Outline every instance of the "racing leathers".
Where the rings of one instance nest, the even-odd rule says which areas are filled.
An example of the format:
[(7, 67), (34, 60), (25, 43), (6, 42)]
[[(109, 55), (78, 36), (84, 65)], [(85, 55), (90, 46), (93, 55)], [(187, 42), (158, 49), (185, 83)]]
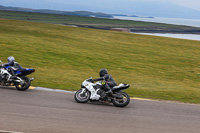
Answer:
[(114, 80), (112, 76), (109, 74), (105, 74), (104, 76), (96, 79), (93, 79), (93, 81), (98, 81), (103, 80), (105, 81), (102, 81), (102, 84), (106, 90), (108, 94), (111, 94), (112, 93), (112, 89), (111, 88), (115, 86), (117, 86), (117, 84)]
[(10, 66), (10, 70), (9, 68), (8, 71), (12, 76), (11, 78), (16, 78), (15, 71), (17, 71), (23, 68), (21, 66), (19, 63), (15, 62), (10, 62), (3, 65), (4, 69), (5, 68), (9, 66)]

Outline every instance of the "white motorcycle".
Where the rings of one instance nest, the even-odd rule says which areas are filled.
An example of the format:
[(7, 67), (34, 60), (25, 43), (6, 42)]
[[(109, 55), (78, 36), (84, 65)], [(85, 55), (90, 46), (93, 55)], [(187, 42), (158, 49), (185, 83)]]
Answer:
[(121, 91), (129, 88), (129, 85), (127, 84), (121, 84), (118, 86), (114, 86), (112, 89), (113, 94), (107, 94), (104, 88), (101, 83), (101, 81), (94, 83), (93, 82), (92, 78), (91, 78), (84, 80), (81, 86), (81, 89), (76, 92), (74, 96), (75, 100), (80, 103), (85, 103), (89, 101), (90, 99), (91, 103), (93, 101), (106, 102), (113, 103), (115, 106), (120, 107), (124, 107), (128, 105), (130, 101), (130, 98), (128, 94), (124, 92)]

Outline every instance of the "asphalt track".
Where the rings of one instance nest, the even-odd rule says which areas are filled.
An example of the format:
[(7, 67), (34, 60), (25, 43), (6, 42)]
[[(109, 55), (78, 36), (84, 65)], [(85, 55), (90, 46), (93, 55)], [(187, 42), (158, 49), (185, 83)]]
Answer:
[(51, 91), (36, 89), (30, 89), (24, 92), (18, 91), (14, 88), (0, 87), (0, 132), (11, 131), (26, 133), (198, 133), (200, 125), (200, 105), (178, 103), (159, 101), (149, 101), (132, 99), (130, 104), (127, 107), (123, 108), (116, 107), (111, 104), (93, 103), (88, 103), (84, 104), (76, 103), (73, 97), (73, 93), (55, 91)]

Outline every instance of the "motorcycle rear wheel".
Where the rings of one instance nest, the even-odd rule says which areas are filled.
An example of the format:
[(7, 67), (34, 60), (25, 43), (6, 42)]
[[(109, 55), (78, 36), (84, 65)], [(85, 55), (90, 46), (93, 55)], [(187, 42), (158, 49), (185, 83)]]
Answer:
[(18, 83), (15, 84), (16, 89), (20, 91), (24, 91), (28, 89), (30, 87), (31, 83), (30, 79), (27, 77), (23, 77), (20, 79), (24, 80), (24, 84), (22, 85)]
[(85, 93), (84, 91), (82, 94), (82, 89), (81, 89), (79, 90), (75, 93), (74, 98), (78, 103), (85, 103), (89, 101), (90, 97), (90, 93), (87, 89)]
[(117, 98), (117, 97), (112, 100), (112, 102), (115, 106), (119, 107), (123, 107), (127, 106), (130, 102), (130, 98), (128, 94), (124, 92), (120, 92), (118, 95), (122, 98)]

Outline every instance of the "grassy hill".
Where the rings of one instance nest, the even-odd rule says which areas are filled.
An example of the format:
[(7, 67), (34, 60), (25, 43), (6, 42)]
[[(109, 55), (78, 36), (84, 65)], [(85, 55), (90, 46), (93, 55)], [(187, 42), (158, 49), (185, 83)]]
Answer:
[(102, 68), (107, 68), (110, 74), (112, 74), (117, 83), (127, 83), (132, 86), (126, 92), (131, 96), (158, 99), (171, 100), (194, 103), (200, 103), (200, 42), (187, 40), (150, 36), (127, 33), (74, 27), (52, 24), (48, 24), (4, 19), (0, 19), (0, 59), (5, 62), (8, 56), (14, 56), (19, 63), (24, 67), (36, 68), (36, 72), (29, 77), (35, 77), (35, 80), (32, 85), (37, 86), (70, 90), (78, 90), (83, 80), (90, 77), (98, 78), (98, 71)]
[(18, 11), (18, 12), (39, 13), (55, 14), (63, 15), (67, 15), (82, 16), (88, 17), (92, 16), (97, 17), (112, 18), (112, 15), (99, 12), (95, 13), (96, 12), (82, 11), (60, 11), (56, 10), (44, 9), (37, 9), (25, 8), (15, 7), (11, 7), (1, 6), (0, 4), (0, 10), (5, 11), (9, 11), (13, 12)]

